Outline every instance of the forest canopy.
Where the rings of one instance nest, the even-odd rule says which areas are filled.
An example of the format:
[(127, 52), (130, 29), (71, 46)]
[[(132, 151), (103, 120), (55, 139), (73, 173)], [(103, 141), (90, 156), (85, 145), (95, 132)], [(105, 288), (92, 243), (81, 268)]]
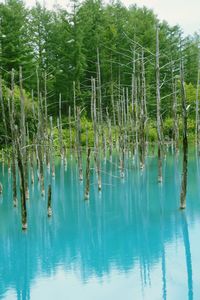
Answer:
[(18, 84), (19, 70), (21, 65), (23, 74), (23, 88), (37, 99), (37, 73), (40, 79), (40, 94), (47, 92), (47, 103), (51, 114), (57, 113), (57, 102), (61, 93), (63, 102), (73, 106), (73, 96), (76, 91), (77, 104), (84, 107), (89, 116), (91, 92), (91, 77), (97, 78), (99, 61), (101, 72), (101, 84), (104, 114), (106, 106), (111, 110), (111, 97), (117, 98), (119, 93), (119, 85), (123, 89), (129, 89), (127, 93), (131, 95), (132, 75), (140, 71), (133, 62), (140, 58), (142, 48), (144, 53), (146, 83), (147, 103), (148, 112), (150, 116), (155, 116), (156, 95), (155, 82), (156, 26), (159, 25), (160, 45), (160, 67), (162, 107), (164, 117), (170, 117), (172, 101), (171, 92), (171, 75), (179, 77), (180, 40), (182, 44), (184, 56), (185, 81), (189, 86), (187, 90), (192, 92), (190, 99), (191, 104), (195, 102), (193, 89), (196, 85), (198, 66), (198, 45), (199, 35), (184, 37), (180, 26), (170, 26), (166, 21), (160, 22), (153, 11), (144, 7), (140, 8), (134, 5), (127, 8), (118, 1), (105, 5), (101, 1), (87, 0), (82, 3), (71, 1), (71, 9), (67, 11), (58, 7), (51, 11), (47, 9), (37, 2), (33, 8), (27, 8), (24, 2), (20, 0), (8, 0), (0, 4), (0, 63), (1, 75), (4, 83), (9, 88), (11, 84), (11, 70), (15, 69), (15, 83)]

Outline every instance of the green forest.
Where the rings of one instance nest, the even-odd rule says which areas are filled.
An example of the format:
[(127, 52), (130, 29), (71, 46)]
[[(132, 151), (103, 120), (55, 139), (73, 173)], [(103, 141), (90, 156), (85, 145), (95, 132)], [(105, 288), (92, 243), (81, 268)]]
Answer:
[[(16, 100), (19, 95), (18, 89), (19, 83), (19, 69), (22, 68), (23, 88), (26, 94), (27, 119), (29, 116), (28, 108), (32, 99), (37, 104), (38, 94), (38, 88), (40, 94), (45, 100), (48, 106), (48, 114), (55, 116), (58, 112), (59, 97), (62, 97), (62, 110), (64, 118), (68, 116), (68, 107), (71, 106), (74, 110), (74, 97), (76, 97), (76, 105), (84, 109), (82, 115), (90, 121), (91, 115), (91, 79), (96, 77), (100, 87), (98, 93), (102, 99), (101, 117), (105, 120), (108, 112), (114, 122), (113, 112), (122, 98), (128, 98), (130, 106), (134, 102), (133, 87), (133, 78), (138, 77), (138, 85), (141, 85), (141, 58), (144, 63), (147, 118), (150, 130), (150, 137), (154, 140), (154, 121), (156, 117), (156, 74), (155, 70), (156, 58), (156, 27), (159, 26), (159, 43), (160, 53), (159, 57), (160, 73), (161, 114), (164, 127), (164, 132), (168, 139), (173, 137), (173, 103), (174, 89), (177, 89), (177, 114), (180, 115), (179, 94), (179, 79), (180, 55), (183, 56), (185, 82), (189, 107), (189, 131), (191, 135), (195, 133), (195, 118), (196, 94), (199, 54), (199, 37), (197, 33), (192, 36), (185, 36), (179, 26), (170, 27), (166, 21), (160, 22), (154, 12), (144, 7), (140, 8), (134, 5), (127, 8), (118, 1), (105, 5), (100, 1), (87, 0), (80, 4), (78, 1), (71, 1), (69, 11), (56, 7), (52, 12), (38, 3), (33, 7), (27, 8), (22, 0), (9, 0), (0, 4), (0, 54), (1, 98), (7, 101), (6, 96), (11, 88), (11, 74), (14, 69)], [(5, 143), (5, 133), (2, 121), (0, 127), (1, 142)]]

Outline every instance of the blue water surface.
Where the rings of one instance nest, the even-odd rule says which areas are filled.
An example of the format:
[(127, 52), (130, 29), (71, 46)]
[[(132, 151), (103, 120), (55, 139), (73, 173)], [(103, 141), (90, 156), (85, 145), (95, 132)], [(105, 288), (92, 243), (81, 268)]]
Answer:
[(47, 199), (41, 197), (39, 183), (35, 180), (34, 186), (30, 187), (30, 198), (27, 202), (28, 214), (28, 232), (21, 232), (21, 214), (20, 205), (14, 209), (12, 202), (11, 176), (5, 165), (4, 173), (0, 164), (0, 179), (4, 186), (3, 196), (0, 197), (0, 299), (66, 300), (155, 300), (168, 299), (173, 300), (200, 299), (200, 264), (199, 260), (200, 246), (200, 164), (192, 151), (189, 157), (187, 207), (185, 211), (179, 211), (179, 199), (181, 175), (181, 155), (177, 158), (169, 153), (163, 164), (164, 181), (162, 185), (157, 184), (157, 163), (155, 157), (148, 156), (145, 171), (137, 170), (135, 161), (130, 158), (126, 166), (126, 172), (124, 180), (120, 179), (117, 158), (113, 158), (113, 162), (102, 162), (102, 193), (98, 192), (95, 170), (91, 170), (91, 189), (89, 201), (84, 201), (84, 183), (79, 182), (77, 169), (75, 161), (70, 159), (66, 168), (58, 161), (56, 165), (56, 178), (52, 181), (47, 172), (46, 187), (50, 180), (52, 184), (52, 198), (53, 214), (51, 218), (47, 218)]

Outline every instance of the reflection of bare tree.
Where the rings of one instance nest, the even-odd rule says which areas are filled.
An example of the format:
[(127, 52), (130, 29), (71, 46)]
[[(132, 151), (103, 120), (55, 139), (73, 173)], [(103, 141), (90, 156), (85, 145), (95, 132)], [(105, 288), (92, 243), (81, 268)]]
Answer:
[(200, 188), (198, 182), (199, 182), (200, 174), (200, 164), (198, 152), (196, 147), (196, 154), (195, 152), (196, 159), (196, 163), (197, 175), (196, 179), (197, 177), (197, 182), (198, 192), (200, 192)]
[(187, 218), (185, 213), (182, 213), (181, 217), (182, 223), (182, 228), (184, 244), (186, 261), (187, 272), (188, 282), (188, 300), (193, 300), (193, 286), (192, 269), (192, 261), (190, 247), (189, 233), (188, 229)]
[[(162, 299), (165, 300), (167, 299), (167, 289), (166, 272), (166, 263), (165, 250), (165, 246), (164, 229), (164, 196), (166, 191), (165, 190), (163, 185), (161, 185), (160, 188), (160, 212), (161, 210), (160, 217), (161, 235), (162, 253), (161, 259), (162, 269)], [(165, 173), (166, 161), (164, 164), (164, 175)]]
[(162, 278), (163, 286), (162, 290), (163, 294), (163, 300), (166, 300), (167, 298), (167, 293), (166, 278), (166, 265), (165, 252), (165, 248), (163, 243), (162, 256)]

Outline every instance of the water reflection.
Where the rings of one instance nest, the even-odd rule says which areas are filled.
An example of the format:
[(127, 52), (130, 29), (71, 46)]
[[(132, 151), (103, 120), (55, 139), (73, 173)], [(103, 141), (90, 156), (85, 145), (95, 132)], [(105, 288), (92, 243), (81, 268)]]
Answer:
[(192, 270), (192, 262), (190, 246), (189, 233), (188, 229), (187, 218), (184, 211), (181, 215), (182, 223), (182, 228), (184, 244), (185, 251), (185, 255), (187, 270), (188, 291), (188, 298), (189, 300), (193, 300), (193, 287)]
[[(180, 168), (178, 160), (169, 155), (164, 164), (164, 182), (161, 186), (157, 184), (157, 162), (153, 157), (149, 157), (146, 169), (142, 172), (136, 170), (131, 160), (128, 166), (127, 176), (124, 181), (120, 180), (115, 161), (102, 165), (105, 169), (102, 180), (103, 188), (100, 196), (97, 190), (95, 172), (92, 176), (92, 186), (90, 202), (83, 202), (84, 185), (78, 182), (77, 172), (74, 161), (68, 161), (67, 169), (62, 165), (56, 164), (56, 178), (53, 182), (53, 215), (51, 219), (47, 219), (47, 205), (46, 200), (40, 197), (39, 186), (35, 182), (35, 188), (30, 191), (31, 196), (28, 205), (29, 228), (27, 233), (22, 233), (20, 229), (20, 208), (13, 209), (8, 172), (6, 168), (3, 179), (4, 187), (3, 197), (0, 201), (0, 298), (4, 299), (9, 292), (15, 290), (16, 295), (12, 299), (34, 299), (35, 282), (41, 278), (52, 278), (56, 279), (60, 267), (68, 278), (75, 276), (79, 284), (74, 285), (74, 289), (89, 285), (95, 277), (105, 289), (107, 284), (111, 290), (112, 282), (116, 284), (118, 276), (124, 277), (120, 292), (114, 297), (121, 300), (128, 291), (129, 281), (135, 279), (136, 285), (132, 281), (131, 296), (125, 299), (172, 299), (173, 294), (179, 295), (178, 299), (195, 299), (193, 295), (200, 296), (192, 274), (193, 268), (199, 277), (197, 255), (191, 256), (192, 248), (200, 249), (199, 238), (195, 235), (200, 229), (199, 187), (196, 183), (200, 179), (195, 157), (190, 158), (189, 175), (188, 204), (187, 211), (183, 213), (179, 211), (179, 179)], [(87, 299), (94, 299), (91, 290), (87, 294)], [(37, 299), (46, 299), (38, 291)], [(193, 243), (188, 239), (191, 234)]]

